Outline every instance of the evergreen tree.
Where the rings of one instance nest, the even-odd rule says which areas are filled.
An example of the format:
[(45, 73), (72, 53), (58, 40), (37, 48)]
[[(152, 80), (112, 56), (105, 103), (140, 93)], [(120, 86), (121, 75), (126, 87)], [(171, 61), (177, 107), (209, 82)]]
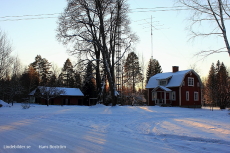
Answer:
[(96, 94), (95, 95), (96, 91), (95, 80), (93, 76), (93, 73), (92, 62), (90, 61), (87, 66), (86, 73), (85, 72), (84, 80), (83, 84), (82, 91), (86, 97), (87, 99), (86, 98), (87, 102), (89, 99), (87, 98), (95, 98)]
[(63, 69), (62, 67), (62, 71), (60, 75), (60, 79), (63, 81), (61, 81), (63, 85), (63, 86), (68, 87), (76, 87), (74, 86), (75, 84), (75, 73), (73, 69), (73, 66), (69, 58), (68, 58), (64, 64)]
[(20, 78), (21, 83), (25, 90), (24, 93), (25, 91), (25, 95), (27, 95), (39, 85), (39, 76), (36, 70), (30, 65), (29, 65), (28, 69), (26, 69)]
[(50, 72), (51, 65), (48, 61), (47, 59), (41, 57), (41, 55), (37, 55), (35, 58), (35, 61), (34, 62), (30, 64), (37, 72), (39, 76), (40, 82), (39, 80), (39, 85), (44, 85), (48, 83), (51, 75), (51, 70)]
[(223, 62), (222, 62), (219, 67), (219, 70), (216, 76), (217, 84), (217, 104), (221, 109), (223, 108), (224, 110), (227, 105), (229, 96), (228, 90), (229, 86), (228, 84), (230, 82), (228, 81), (229, 77), (228, 78), (228, 73), (225, 66)]
[(206, 85), (206, 88), (205, 95), (207, 103), (212, 105), (213, 106), (218, 106), (221, 108), (225, 108), (229, 103), (230, 98), (229, 96), (230, 92), (229, 89), (230, 85), (228, 73), (224, 64), (225, 63), (221, 63), (221, 65), (218, 59), (216, 66), (215, 68), (213, 63), (210, 69)]
[(51, 87), (56, 87), (57, 85), (57, 78), (55, 74), (52, 74), (49, 81), (48, 86)]
[(128, 86), (131, 86), (133, 94), (135, 91), (135, 85), (140, 82), (143, 78), (142, 79), (141, 69), (139, 65), (139, 60), (137, 56), (134, 52), (130, 52), (132, 53), (129, 53), (124, 65), (124, 70), (125, 84), (126, 82)]
[(212, 106), (216, 105), (217, 93), (217, 85), (216, 74), (216, 70), (214, 64), (215, 63), (212, 63), (209, 73), (206, 85), (206, 89), (205, 94), (206, 103), (212, 105)]
[(150, 78), (151, 77), (159, 73), (162, 73), (162, 69), (158, 61), (159, 60), (153, 59), (151, 58), (149, 61), (148, 68), (146, 74), (146, 82), (147, 84)]
[(216, 68), (214, 69), (216, 69), (216, 73), (218, 73), (220, 69), (221, 65), (219, 59), (216, 64)]
[(81, 90), (82, 86), (82, 83), (80, 74), (77, 72), (75, 72), (75, 86), (76, 88), (80, 88)]

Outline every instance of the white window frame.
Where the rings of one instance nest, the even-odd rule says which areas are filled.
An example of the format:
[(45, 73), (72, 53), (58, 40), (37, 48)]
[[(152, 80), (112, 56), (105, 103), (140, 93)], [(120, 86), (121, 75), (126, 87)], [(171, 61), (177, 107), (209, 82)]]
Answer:
[(186, 91), (186, 101), (189, 101), (189, 91)]
[(194, 86), (194, 78), (192, 77), (188, 77), (188, 86)]
[(172, 100), (176, 100), (176, 92), (174, 90), (172, 93), (171, 99), (172, 97)]
[(162, 86), (166, 86), (167, 84), (167, 80), (159, 80), (159, 85)]
[(199, 92), (194, 92), (194, 101), (199, 101)]
[(152, 92), (152, 101), (156, 99), (157, 93), (158, 92)]

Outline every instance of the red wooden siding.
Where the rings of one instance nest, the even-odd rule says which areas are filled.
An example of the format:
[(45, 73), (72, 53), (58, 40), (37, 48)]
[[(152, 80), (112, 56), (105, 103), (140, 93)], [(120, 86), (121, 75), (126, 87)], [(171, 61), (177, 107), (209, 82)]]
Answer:
[(171, 89), (173, 91), (175, 91), (176, 95), (176, 97), (174, 101), (173, 99), (171, 105), (174, 106), (179, 106), (179, 98), (180, 100), (179, 93), (179, 87), (171, 87), (173, 88), (168, 88)]
[[(51, 99), (50, 98), (49, 105), (82, 105), (83, 103), (83, 99), (82, 101), (83, 97), (81, 96), (62, 96), (58, 97), (55, 98)], [(45, 99), (38, 98), (40, 99), (36, 99), (36, 103), (40, 103), (40, 104), (44, 105), (48, 104), (47, 103)]]
[[(190, 75), (190, 73), (186, 75), (184, 79), (184, 85), (182, 85), (181, 90), (181, 99), (182, 103), (181, 104), (182, 106), (186, 106), (201, 105), (202, 98), (201, 95), (201, 84), (202, 86), (201, 82), (199, 82), (199, 80), (195, 74), (191, 73)], [(189, 77), (194, 78), (194, 86), (188, 86), (188, 79)], [(198, 101), (195, 101), (194, 98), (194, 92), (198, 92)], [(186, 100), (186, 91), (189, 91), (189, 101)], [(199, 83), (199, 85), (197, 84)]]
[(153, 87), (152, 89), (148, 89), (148, 95), (149, 93), (148, 99), (148, 103), (149, 101), (148, 105), (151, 106), (155, 106), (155, 101), (152, 101), (152, 93)]

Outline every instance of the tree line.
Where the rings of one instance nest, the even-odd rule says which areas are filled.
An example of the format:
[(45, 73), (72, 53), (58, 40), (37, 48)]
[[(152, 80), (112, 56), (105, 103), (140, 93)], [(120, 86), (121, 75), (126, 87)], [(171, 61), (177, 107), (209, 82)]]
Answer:
[[(79, 58), (74, 66), (69, 58), (64, 62), (63, 66), (60, 70), (49, 62), (45, 57), (44, 59), (41, 55), (37, 55), (32, 63), (30, 63), (23, 71), (19, 58), (14, 58), (11, 54), (11, 48), (5, 49), (6, 48), (1, 48), (2, 53), (4, 51), (9, 53), (4, 58), (13, 60), (0, 60), (2, 65), (5, 69), (0, 72), (1, 77), (0, 82), (0, 99), (13, 104), (13, 101), (22, 102), (28, 98), (28, 94), (39, 86), (48, 87), (59, 87), (80, 88), (84, 94), (86, 98), (98, 98), (98, 101), (102, 99), (102, 103), (108, 104), (111, 102), (111, 98), (107, 76), (103, 74), (105, 73), (101, 64), (98, 72), (97, 70), (97, 62), (90, 60), (83, 60)], [(138, 92), (139, 85), (144, 79), (143, 71), (144, 67), (141, 67), (139, 63), (139, 58), (135, 52), (130, 52), (127, 56), (123, 61), (121, 66), (122, 68), (122, 92), (124, 96), (122, 98), (124, 99), (123, 104), (130, 104), (133, 102), (128, 102), (129, 96), (134, 93)], [(150, 59), (147, 71), (146, 79), (155, 74), (162, 72), (161, 67), (159, 63), (156, 59)], [(105, 82), (99, 85), (103, 88), (103, 94), (101, 95), (99, 90), (97, 90), (97, 75), (97, 71), (100, 76), (104, 76), (100, 82)], [(4, 36), (6, 39), (6, 35), (1, 35)]]
[(208, 76), (204, 81), (204, 87), (203, 91), (204, 97), (204, 105), (208, 105), (214, 107), (218, 106), (219, 107), (222, 109), (224, 109), (228, 106), (230, 106), (230, 81), (229, 72), (228, 72), (226, 67), (223, 62), (221, 62), (218, 60), (215, 66), (213, 62), (210, 68)]

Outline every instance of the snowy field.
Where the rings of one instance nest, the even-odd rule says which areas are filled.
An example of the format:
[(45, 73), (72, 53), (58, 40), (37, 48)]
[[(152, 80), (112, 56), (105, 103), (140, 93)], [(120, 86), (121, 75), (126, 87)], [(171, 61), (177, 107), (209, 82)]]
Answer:
[(169, 107), (147, 106), (143, 107), (131, 106), (117, 106), (113, 107), (100, 105), (92, 106), (55, 106), (33, 105), (28, 109), (22, 109), (21, 104), (16, 104), (12, 107), (0, 107), (0, 153), (17, 153), (58, 152), (63, 153), (67, 152), (80, 153), (89, 153), (93, 152), (98, 153), (152, 153), (156, 152), (171, 153), (197, 152), (208, 153), (212, 152), (221, 153), (225, 153), (230, 152), (230, 111), (226, 110), (214, 110), (213, 112), (208, 109), (194, 109), (174, 107)]

